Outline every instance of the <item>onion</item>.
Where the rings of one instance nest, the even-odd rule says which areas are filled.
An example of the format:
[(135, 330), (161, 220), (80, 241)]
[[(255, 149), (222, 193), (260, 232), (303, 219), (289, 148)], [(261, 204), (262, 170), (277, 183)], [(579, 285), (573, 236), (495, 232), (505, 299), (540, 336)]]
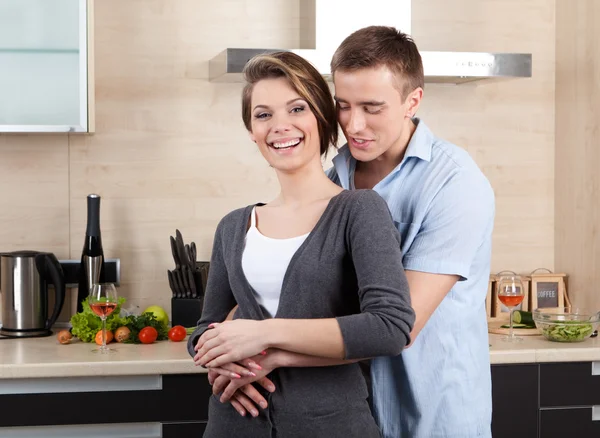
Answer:
[(70, 342), (73, 337), (69, 330), (62, 330), (57, 334), (57, 338), (60, 344), (66, 344), (70, 343)]
[(130, 335), (130, 330), (127, 326), (123, 326), (118, 328), (115, 332), (115, 333), (114, 337), (117, 342), (122, 342), (128, 339)]

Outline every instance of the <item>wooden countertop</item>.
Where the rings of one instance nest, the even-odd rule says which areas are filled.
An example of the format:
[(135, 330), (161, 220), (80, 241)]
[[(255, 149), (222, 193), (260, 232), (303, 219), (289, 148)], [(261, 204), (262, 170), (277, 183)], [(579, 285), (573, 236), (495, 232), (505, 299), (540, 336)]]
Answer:
[(542, 335), (530, 336), (522, 336), (523, 341), (518, 343), (511, 343), (502, 341), (503, 335), (489, 334), (490, 345), (490, 358), (491, 364), (532, 363), (557, 362), (600, 361), (600, 341), (599, 337), (591, 338), (579, 343), (561, 343), (548, 341)]
[[(109, 345), (117, 352), (107, 355), (103, 355), (90, 351), (98, 346), (77, 341), (67, 345), (60, 345), (54, 336), (45, 338), (17, 339), (0, 339), (0, 379), (44, 377), (153, 375), (168, 374), (206, 373), (205, 369), (194, 365), (186, 349), (186, 342), (163, 341), (147, 345), (120, 344), (114, 343)], [(503, 342), (501, 335), (490, 334), (490, 360), (493, 364), (590, 361), (600, 361), (600, 338), (593, 338), (580, 343), (556, 343), (545, 340), (542, 336), (523, 336), (524, 341), (516, 344)]]
[(194, 365), (186, 349), (186, 340), (180, 342), (162, 341), (146, 345), (112, 343), (108, 345), (117, 351), (111, 354), (100, 354), (91, 351), (98, 345), (78, 341), (64, 345), (59, 344), (55, 336), (43, 338), (15, 339), (0, 339), (0, 379), (11, 378), (84, 376), (150, 375), (167, 374), (206, 373), (205, 369)]

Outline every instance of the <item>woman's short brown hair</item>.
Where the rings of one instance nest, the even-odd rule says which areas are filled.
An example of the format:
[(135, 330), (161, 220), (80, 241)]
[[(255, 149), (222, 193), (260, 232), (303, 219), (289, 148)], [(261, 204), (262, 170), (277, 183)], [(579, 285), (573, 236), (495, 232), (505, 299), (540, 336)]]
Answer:
[(399, 31), (393, 27), (381, 26), (371, 26), (355, 31), (343, 41), (334, 54), (331, 63), (331, 71), (334, 76), (336, 71), (353, 71), (365, 68), (375, 68), (384, 66), (397, 76), (398, 85), (402, 84), (400, 92), (404, 100), (411, 91), (419, 87), (424, 88), (424, 76), (421, 56), (416, 45), (410, 36)]
[(256, 83), (262, 80), (282, 77), (286, 78), (292, 88), (306, 101), (317, 120), (320, 142), (320, 154), (325, 155), (330, 145), (336, 146), (338, 133), (336, 111), (331, 92), (327, 83), (320, 73), (305, 59), (291, 52), (284, 51), (258, 55), (251, 59), (244, 68), (243, 73), (246, 83), (242, 95), (242, 118), (247, 129), (251, 132), (251, 100), (253, 88)]

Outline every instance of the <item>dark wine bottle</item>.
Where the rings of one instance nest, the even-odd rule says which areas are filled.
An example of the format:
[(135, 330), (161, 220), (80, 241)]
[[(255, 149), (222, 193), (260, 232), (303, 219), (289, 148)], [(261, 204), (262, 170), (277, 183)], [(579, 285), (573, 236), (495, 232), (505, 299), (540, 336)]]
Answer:
[(87, 225), (86, 232), (81, 259), (79, 283), (77, 300), (77, 312), (83, 311), (82, 302), (89, 296), (91, 286), (95, 283), (100, 283), (104, 282), (105, 271), (104, 258), (100, 228), (100, 196), (95, 194), (91, 194), (87, 196)]

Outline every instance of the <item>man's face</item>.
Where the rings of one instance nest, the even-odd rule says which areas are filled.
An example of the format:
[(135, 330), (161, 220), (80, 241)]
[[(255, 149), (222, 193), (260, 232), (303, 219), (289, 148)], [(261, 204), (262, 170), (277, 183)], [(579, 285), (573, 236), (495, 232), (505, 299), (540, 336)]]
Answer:
[(409, 138), (408, 129), (408, 123), (416, 111), (422, 91), (419, 87), (416, 103), (412, 92), (404, 101), (398, 87), (398, 80), (386, 66), (372, 68), (366, 68), (353, 71), (337, 71), (334, 76), (335, 96), (337, 107), (338, 120), (346, 138), (353, 157), (359, 161), (368, 162), (379, 158), (384, 160), (387, 152), (391, 153), (406, 146)]

